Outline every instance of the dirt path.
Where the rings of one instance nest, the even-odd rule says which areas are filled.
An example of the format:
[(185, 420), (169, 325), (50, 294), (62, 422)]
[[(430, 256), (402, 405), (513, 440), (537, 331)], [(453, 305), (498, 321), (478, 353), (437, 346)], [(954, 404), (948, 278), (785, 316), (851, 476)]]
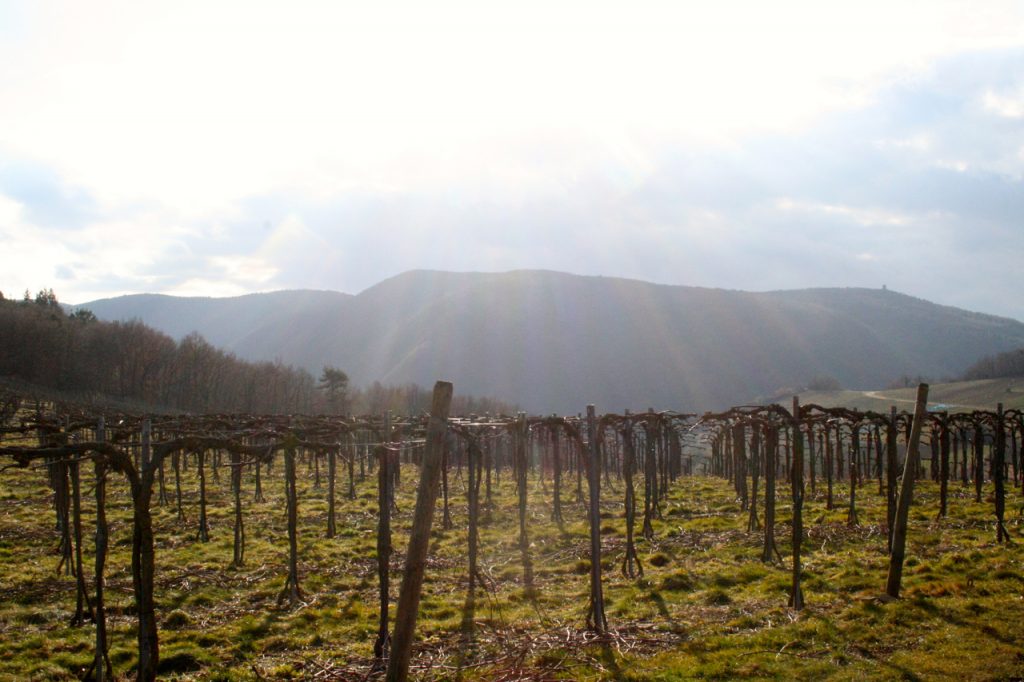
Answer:
[[(863, 391), (862, 393), (865, 397), (875, 399), (892, 402), (907, 403), (915, 404), (915, 399), (898, 398), (884, 395), (879, 391)], [(939, 404), (950, 407), (974, 409), (983, 409), (976, 406), (963, 404), (950, 403), (929, 399), (929, 404)]]

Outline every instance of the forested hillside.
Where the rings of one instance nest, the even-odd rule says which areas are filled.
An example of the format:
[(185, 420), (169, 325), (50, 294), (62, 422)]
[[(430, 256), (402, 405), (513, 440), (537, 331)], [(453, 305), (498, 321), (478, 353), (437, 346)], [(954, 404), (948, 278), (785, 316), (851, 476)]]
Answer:
[[(332, 368), (345, 378), (340, 398), (332, 402), (317, 379), (330, 368), (325, 364), (317, 373), (276, 360), (248, 361), (217, 347), (194, 330), (177, 340), (137, 319), (101, 321), (88, 309), (81, 307), (69, 313), (50, 289), (17, 301), (0, 298), (0, 377), (92, 400), (111, 400), (139, 408), (194, 412), (240, 412), (266, 414), (349, 412), (380, 414), (387, 410), (413, 415), (429, 408), (430, 392), (412, 381), (393, 386), (376, 381), (361, 387), (350, 387), (344, 368)], [(461, 394), (454, 403), (465, 412), (511, 412), (515, 407), (494, 399)]]
[(965, 380), (990, 379), (1012, 377), (1024, 377), (1024, 348), (1018, 348), (1010, 351), (984, 357), (969, 367), (964, 376)]
[(956, 309), (883, 289), (821, 289), (759, 293), (654, 284), (634, 280), (579, 276), (547, 271), (464, 273), (413, 271), (386, 280), (354, 296), (328, 292), (292, 291), (225, 299), (130, 296), (85, 304), (102, 319), (140, 319), (175, 335), (196, 329), (207, 338), (248, 360), (280, 359), (315, 373), (326, 363), (346, 368), (354, 385), (415, 383), (426, 385), (442, 376), (475, 395), (499, 395), (536, 412), (579, 412), (590, 401), (605, 409), (714, 409), (804, 387), (818, 377), (830, 377), (846, 388), (868, 390), (884, 387), (899, 376), (955, 377), (980, 357), (1024, 346), (1024, 325), (1018, 321)]
[(52, 291), (42, 291), (32, 300), (0, 300), (0, 375), (63, 391), (102, 396), (181, 411), (282, 413), (314, 409), (315, 378), (307, 371), (275, 362), (248, 362), (219, 349), (194, 332), (177, 341), (137, 320), (103, 322), (84, 308), (67, 315)]

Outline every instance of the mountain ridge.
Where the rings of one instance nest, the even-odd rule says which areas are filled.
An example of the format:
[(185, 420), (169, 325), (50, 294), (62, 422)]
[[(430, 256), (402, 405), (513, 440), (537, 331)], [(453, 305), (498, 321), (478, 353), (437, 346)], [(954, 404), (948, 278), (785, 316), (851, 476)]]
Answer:
[(354, 295), (328, 291), (290, 290), (222, 299), (130, 296), (81, 304), (102, 319), (138, 319), (177, 337), (196, 330), (211, 342), (250, 360), (279, 359), (317, 372), (326, 363), (344, 368), (355, 384), (412, 382), (429, 385), (437, 378), (453, 379), (457, 390), (501, 397), (537, 411), (579, 412), (590, 401), (605, 409), (717, 409), (791, 386), (797, 389), (815, 376), (832, 375), (849, 388), (874, 389), (901, 375), (953, 376), (984, 355), (1024, 346), (1024, 324), (1018, 321), (936, 304), (892, 290), (836, 287), (763, 292), (658, 284), (627, 278), (575, 275), (548, 270), (518, 270), (501, 273), (470, 273), (418, 269), (390, 277)]

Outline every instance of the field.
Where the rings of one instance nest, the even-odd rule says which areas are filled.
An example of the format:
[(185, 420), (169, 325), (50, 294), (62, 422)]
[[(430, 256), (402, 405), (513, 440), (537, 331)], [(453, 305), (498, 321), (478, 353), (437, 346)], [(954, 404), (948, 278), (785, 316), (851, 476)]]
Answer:
[[(930, 384), (929, 393), (929, 408), (933, 410), (945, 410), (951, 412), (964, 412), (977, 409), (993, 410), (998, 403), (1003, 403), (1005, 409), (1024, 409), (1024, 380), (1018, 377)], [(861, 410), (871, 410), (884, 413), (888, 412), (890, 405), (896, 404), (900, 409), (910, 409), (914, 402), (916, 387), (909, 388), (862, 391), (846, 390), (805, 392), (800, 394), (801, 402), (805, 404), (813, 403), (828, 407), (844, 407)]]
[[(786, 607), (789, 584), (789, 489), (780, 482), (776, 536), (784, 561), (760, 562), (762, 533), (746, 531), (747, 518), (728, 483), (711, 477), (681, 477), (673, 483), (651, 541), (637, 538), (644, 577), (628, 579), (620, 572), (625, 530), (620, 480), (603, 490), (601, 532), (605, 557), (604, 584), (611, 638), (600, 644), (585, 627), (588, 598), (588, 530), (584, 505), (576, 503), (575, 486), (566, 481), (564, 524), (551, 521), (550, 483), (530, 478), (530, 522), (536, 590), (524, 591), (517, 539), (514, 482), (507, 470), (494, 482), (492, 504), (484, 507), (480, 551), (485, 585), (472, 597), (467, 593), (465, 472), (451, 471), (451, 530), (443, 529), (440, 508), (435, 518), (412, 672), (415, 679), (508, 680), (660, 680), (749, 677), (775, 679), (1005, 679), (1024, 675), (1024, 572), (1022, 544), (996, 545), (991, 501), (974, 502), (973, 489), (951, 484), (950, 516), (936, 522), (937, 486), (921, 480), (912, 510), (902, 600), (882, 600), (886, 572), (884, 500), (870, 480), (859, 492), (859, 526), (846, 524), (845, 485), (836, 487), (837, 509), (827, 510), (821, 481), (805, 502), (804, 585), (807, 607), (799, 613)], [(299, 543), (302, 602), (293, 608), (276, 603), (287, 573), (286, 519), (281, 465), (263, 478), (264, 502), (253, 502), (251, 475), (243, 480), (247, 549), (245, 566), (232, 568), (232, 524), (229, 474), (209, 475), (211, 541), (197, 542), (195, 466), (184, 471), (185, 523), (171, 506), (154, 506), (157, 611), (161, 637), (160, 678), (220, 680), (298, 679), (363, 680), (371, 668), (377, 613), (375, 476), (356, 482), (356, 499), (347, 499), (347, 480), (339, 474), (337, 537), (326, 540), (325, 489), (315, 489), (312, 471), (300, 462)], [(69, 627), (75, 604), (75, 579), (56, 571), (59, 558), (51, 493), (43, 470), (8, 469), (0, 473), (0, 679), (78, 679), (92, 659), (93, 626)], [(131, 501), (121, 480), (109, 486), (108, 513), (112, 531), (107, 587), (112, 662), (117, 675), (129, 677), (137, 655), (130, 566)], [(405, 467), (397, 495), (391, 598), (397, 596), (414, 499), (415, 467)], [(83, 494), (87, 575), (91, 575), (93, 500)], [(1008, 493), (1008, 528), (1020, 538), (1022, 501), (1018, 490)], [(83, 493), (93, 486), (91, 474), (83, 476)]]

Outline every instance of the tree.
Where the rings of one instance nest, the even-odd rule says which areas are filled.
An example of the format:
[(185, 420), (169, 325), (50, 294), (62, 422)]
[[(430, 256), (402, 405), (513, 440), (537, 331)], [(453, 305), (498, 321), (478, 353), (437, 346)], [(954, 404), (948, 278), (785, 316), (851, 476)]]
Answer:
[(40, 290), (35, 297), (35, 304), (45, 307), (55, 308), (59, 306), (57, 298), (52, 288)]
[(348, 403), (348, 388), (349, 378), (347, 374), (339, 368), (325, 365), (317, 388), (324, 391), (329, 411), (336, 414), (342, 414), (347, 411)]
[(70, 316), (70, 318), (84, 324), (92, 323), (98, 321), (95, 315), (90, 309), (81, 308), (74, 311)]

